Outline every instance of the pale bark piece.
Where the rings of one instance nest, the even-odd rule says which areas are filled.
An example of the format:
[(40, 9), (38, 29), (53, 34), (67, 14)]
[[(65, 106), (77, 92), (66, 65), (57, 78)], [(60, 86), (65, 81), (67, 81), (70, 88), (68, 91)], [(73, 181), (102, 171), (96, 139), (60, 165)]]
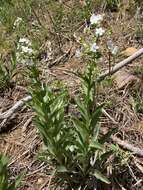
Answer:
[(138, 78), (134, 75), (133, 75), (130, 73), (124, 70), (122, 70), (117, 72), (113, 75), (113, 77), (114, 81), (117, 87), (117, 89), (121, 89), (127, 85), (133, 82), (138, 80)]
[(130, 56), (137, 52), (139, 50), (137, 48), (133, 47), (129, 47), (121, 53), (123, 54), (123, 55), (128, 57), (129, 56)]
[(3, 113), (0, 114), (0, 119), (5, 119), (10, 118), (13, 114), (14, 113), (21, 108), (24, 104), (32, 99), (32, 97), (31, 96), (27, 96), (22, 99), (16, 102), (17, 103), (12, 106), (14, 107), (12, 107), (7, 111)]
[(143, 149), (142, 149), (138, 147), (133, 146), (135, 145), (130, 144), (126, 141), (120, 140), (119, 138), (115, 137), (111, 137), (113, 141), (125, 149), (126, 149), (132, 152), (132, 153), (141, 157), (143, 157)]

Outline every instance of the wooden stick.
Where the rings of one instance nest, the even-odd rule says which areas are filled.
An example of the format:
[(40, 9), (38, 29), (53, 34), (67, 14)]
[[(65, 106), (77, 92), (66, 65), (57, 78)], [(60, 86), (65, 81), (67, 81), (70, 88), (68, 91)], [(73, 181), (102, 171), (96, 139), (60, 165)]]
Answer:
[(136, 52), (132, 55), (124, 60), (120, 62), (113, 67), (112, 67), (110, 71), (108, 70), (104, 72), (106, 73), (103, 73), (99, 76), (98, 81), (101, 81), (105, 79), (105, 77), (109, 76), (109, 74), (112, 75), (113, 74), (125, 66), (126, 66), (136, 59), (136, 58), (140, 57), (143, 53), (143, 48), (142, 48)]
[(67, 55), (70, 55), (71, 50), (71, 46), (68, 51), (63, 54), (63, 55), (59, 57), (47, 66), (49, 67), (47, 68), (50, 68), (56, 65), (60, 62), (61, 62), (61, 60), (67, 57), (69, 56)]
[(14, 112), (15, 112), (24, 105), (24, 103), (29, 101), (33, 98), (30, 96), (25, 96), (27, 97), (20, 99), (22, 100), (17, 101), (16, 104), (12, 105), (14, 106), (12, 107), (7, 111), (3, 113), (0, 114), (0, 119), (6, 119), (12, 116)]
[[(131, 63), (137, 58), (141, 56), (143, 53), (143, 48), (142, 48), (129, 57), (118, 63), (113, 67), (111, 67), (108, 71), (107, 69), (104, 73), (100, 73), (102, 74), (96, 79), (99, 81), (101, 81), (105, 79), (106, 77), (115, 73), (125, 66), (126, 66)], [(66, 69), (56, 68), (54, 69), (56, 69), (64, 71), (68, 74), (68, 73), (72, 74), (77, 77), (79, 77), (78, 74), (77, 74), (74, 72)]]
[[(138, 147), (136, 147), (132, 144), (130, 144), (126, 141), (124, 141), (113, 135), (112, 134), (111, 139), (114, 143), (116, 143), (123, 148), (132, 152), (132, 153), (141, 157), (143, 157), (143, 149)], [(108, 129), (106, 128), (102, 128), (100, 129), (101, 133), (105, 135), (107, 132), (108, 134)]]
[(119, 138), (115, 137), (111, 137), (112, 140), (119, 145), (124, 148), (132, 152), (134, 153), (132, 154), (135, 154), (139, 156), (143, 157), (143, 149), (141, 149), (137, 147), (136, 147), (133, 145), (128, 143), (128, 142), (120, 140)]

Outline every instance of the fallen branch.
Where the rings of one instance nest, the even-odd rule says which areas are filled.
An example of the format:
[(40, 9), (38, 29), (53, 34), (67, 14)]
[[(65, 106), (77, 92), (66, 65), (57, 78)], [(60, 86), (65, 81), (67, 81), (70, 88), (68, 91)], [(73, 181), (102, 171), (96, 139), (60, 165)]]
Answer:
[(5, 127), (8, 119), (3, 119), (3, 120), (0, 124), (0, 134), (2, 131)]
[(124, 60), (120, 62), (113, 67), (112, 67), (110, 71), (108, 70), (104, 72), (106, 73), (103, 73), (99, 76), (98, 81), (101, 81), (105, 79), (106, 77), (115, 73), (125, 66), (126, 66), (136, 59), (136, 58), (140, 57), (143, 53), (143, 48), (142, 48), (136, 52), (132, 55)]
[[(126, 66), (131, 63), (137, 58), (141, 56), (143, 53), (143, 48), (142, 48), (129, 57), (118, 63), (113, 67), (112, 66), (110, 70), (111, 71), (107, 70), (103, 73), (101, 73), (101, 76), (100, 74), (97, 80), (100, 81), (104, 80), (106, 77), (115, 73), (125, 66)], [(67, 74), (69, 73), (75, 75), (73, 76), (79, 77), (79, 75), (73, 71), (72, 71), (65, 69), (61, 68), (63, 69), (59, 68), (54, 68), (54, 69), (63, 71), (67, 73)]]
[(59, 57), (47, 66), (49, 67), (47, 68), (50, 68), (56, 65), (64, 59), (68, 57), (70, 55), (71, 49), (70, 47), (69, 50), (63, 54), (63, 55)]
[(2, 119), (6, 119), (11, 117), (13, 114), (15, 112), (21, 108), (24, 104), (24, 103), (29, 101), (33, 98), (30, 96), (28, 96), (22, 99), (17, 102), (15, 103), (17, 104), (13, 104), (15, 105), (9, 109), (9, 110), (5, 112), (0, 114), (0, 121)]
[(141, 149), (137, 147), (136, 147), (133, 145), (128, 143), (128, 142), (120, 140), (119, 138), (115, 137), (111, 137), (113, 141), (125, 149), (126, 149), (132, 152), (133, 154), (143, 157), (143, 149)]
[[(114, 136), (113, 134), (111, 137), (111, 140), (115, 143), (116, 143), (124, 149), (131, 151), (132, 153), (141, 157), (143, 157), (143, 149), (136, 147), (132, 144), (130, 144), (126, 141), (124, 141), (120, 139), (119, 138)], [(105, 135), (106, 134), (108, 133), (108, 129), (106, 128), (101, 128), (101, 133)]]

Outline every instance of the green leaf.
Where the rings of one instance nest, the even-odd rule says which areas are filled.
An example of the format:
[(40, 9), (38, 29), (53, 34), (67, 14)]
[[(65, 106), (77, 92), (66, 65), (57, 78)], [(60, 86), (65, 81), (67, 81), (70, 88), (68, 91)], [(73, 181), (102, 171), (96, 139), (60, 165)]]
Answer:
[(82, 140), (84, 143), (87, 139), (88, 134), (88, 130), (86, 129), (86, 125), (81, 121), (78, 119), (74, 117), (73, 120), (72, 120), (76, 129), (79, 133), (82, 138)]
[(98, 106), (93, 114), (92, 113), (91, 126), (92, 130), (94, 130), (95, 126), (96, 126), (100, 119), (100, 117), (102, 113), (102, 111), (103, 105), (99, 105), (101, 106)]
[(100, 124), (98, 124), (98, 127), (97, 125), (95, 129), (94, 140), (97, 141), (100, 129)]
[(9, 187), (5, 190), (16, 190), (15, 183), (10, 184)]
[(77, 98), (76, 101), (76, 103), (78, 107), (80, 114), (81, 112), (82, 118), (83, 120), (88, 121), (89, 119), (87, 109), (85, 105)]
[(62, 166), (58, 166), (56, 170), (58, 173), (63, 173), (68, 172), (67, 168), (65, 166), (61, 165)]
[(112, 128), (114, 129), (110, 129), (106, 134), (101, 137), (99, 141), (101, 142), (99, 143), (103, 143), (102, 144), (108, 141), (111, 136), (112, 135), (116, 133), (118, 129), (116, 128)]
[[(100, 156), (100, 159), (102, 163), (108, 159), (113, 153), (113, 151), (109, 151), (104, 153)], [(98, 160), (97, 159), (97, 161), (98, 161)]]
[(18, 187), (23, 177), (25, 176), (26, 172), (25, 171), (23, 172), (17, 177), (16, 178), (15, 183), (15, 187)]
[(105, 183), (110, 184), (111, 183), (106, 176), (103, 175), (100, 171), (95, 169), (94, 172), (93, 176), (94, 176), (101, 181)]
[(9, 160), (6, 156), (2, 155), (0, 155), (0, 165), (5, 166), (7, 166)]
[(90, 146), (91, 148), (100, 149), (98, 150), (103, 150), (104, 148), (104, 146), (93, 139), (90, 143), (89, 147)]

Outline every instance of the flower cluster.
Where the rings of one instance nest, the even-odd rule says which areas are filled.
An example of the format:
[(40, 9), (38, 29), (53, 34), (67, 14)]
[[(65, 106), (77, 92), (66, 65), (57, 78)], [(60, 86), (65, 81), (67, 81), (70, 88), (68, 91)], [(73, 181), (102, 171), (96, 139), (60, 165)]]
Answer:
[(94, 53), (96, 53), (99, 48), (99, 45), (98, 47), (96, 43), (93, 43), (90, 48), (90, 51)]
[(103, 21), (103, 15), (98, 15), (92, 14), (90, 18), (90, 25), (94, 27), (95, 29), (95, 39), (93, 43), (92, 45), (91, 43), (90, 50), (91, 52), (95, 53), (99, 50), (99, 46), (97, 46), (97, 39), (102, 36), (104, 36), (102, 35), (106, 32), (105, 31), (101, 26), (101, 22)]
[(119, 47), (114, 45), (112, 41), (113, 40), (109, 40), (108, 42), (107, 40), (107, 45), (108, 49), (113, 56), (117, 55), (119, 48)]
[[(84, 36), (86, 37), (80, 38), (82, 39), (78, 41), (81, 43), (82, 47), (76, 50), (75, 56), (79, 58), (80, 57), (84, 55), (86, 55), (90, 56), (90, 58), (96, 59), (101, 57), (100, 47), (99, 46), (101, 41), (101, 37), (104, 35), (105, 31), (106, 30), (102, 28), (103, 15), (97, 14), (99, 15), (92, 14), (90, 18), (90, 24), (86, 25), (84, 29)], [(118, 47), (113, 44), (111, 40), (107, 41), (107, 47), (109, 51), (113, 56), (117, 55), (118, 51)]]
[(103, 16), (102, 15), (98, 15), (92, 14), (90, 18), (90, 23), (91, 25), (96, 24), (100, 24), (103, 19)]
[(105, 30), (100, 27), (101, 28), (96, 28), (95, 35), (96, 33), (96, 37), (98, 37), (102, 36), (105, 32)]
[(18, 43), (17, 45), (17, 49), (16, 56), (17, 62), (24, 64), (29, 65), (33, 64), (32, 58), (34, 54), (34, 50), (33, 50), (31, 41), (27, 38), (20, 38)]
[[(86, 52), (87, 53), (91, 53), (95, 54), (98, 53), (99, 49), (99, 46), (97, 44), (97, 39), (98, 41), (99, 37), (104, 36), (102, 35), (106, 32), (105, 31), (101, 26), (101, 22), (103, 21), (103, 17), (102, 15), (98, 15), (92, 14), (90, 18), (90, 25), (88, 26), (86, 25), (84, 29), (84, 34), (88, 34), (89, 37), (89, 33), (92, 37), (92, 39), (88, 42), (82, 41), (82, 48), (76, 50), (76, 54), (75, 52), (76, 57), (79, 57), (83, 55), (82, 51)], [(94, 34), (94, 35), (95, 36), (91, 35), (92, 31), (91, 28), (95, 31)], [(89, 42), (92, 41), (92, 43)]]
[(13, 28), (15, 28), (19, 27), (19, 26), (23, 20), (21, 19), (23, 18), (17, 17), (18, 18), (14, 21)]

